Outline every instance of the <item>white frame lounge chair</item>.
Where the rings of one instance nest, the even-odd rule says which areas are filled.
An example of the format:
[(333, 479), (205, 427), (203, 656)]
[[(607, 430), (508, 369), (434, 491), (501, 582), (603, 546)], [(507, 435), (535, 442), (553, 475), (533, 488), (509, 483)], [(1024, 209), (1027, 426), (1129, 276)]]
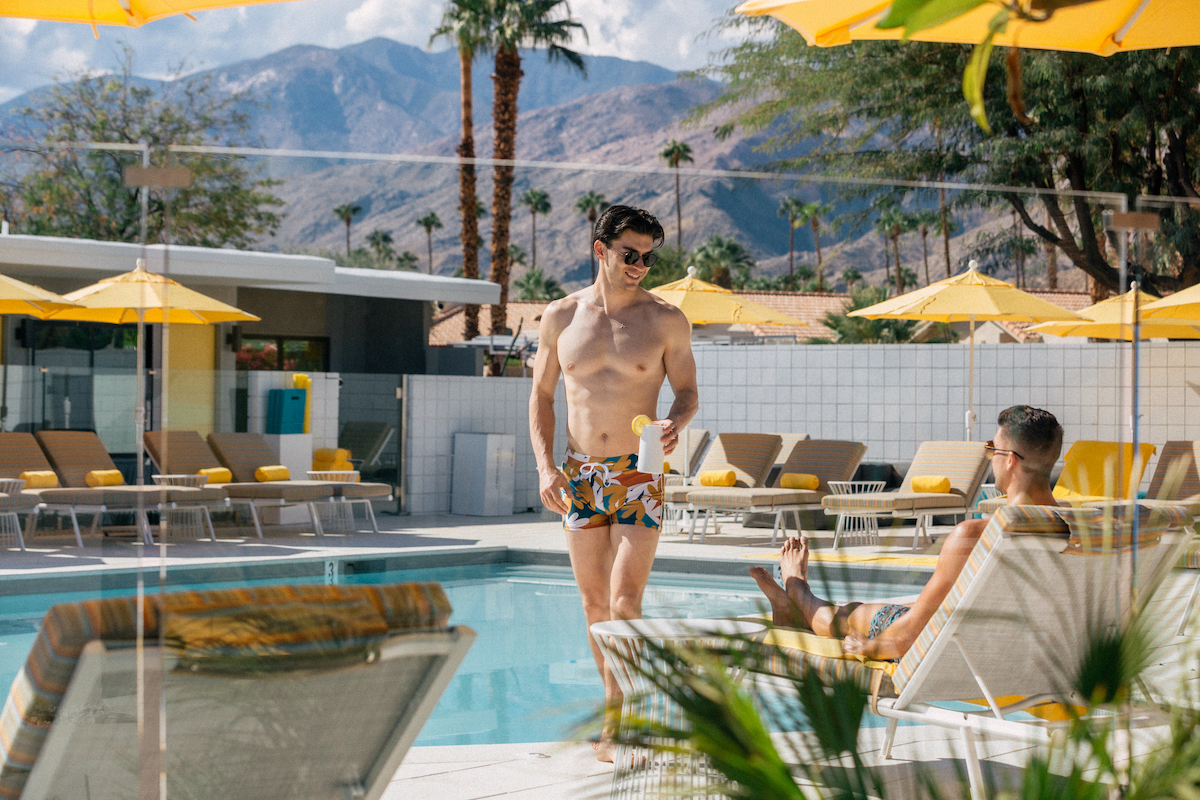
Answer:
[[(136, 719), (137, 656), (134, 597), (66, 604), (52, 608), (3, 708), (7, 748), (0, 752), (0, 795), (31, 800), (65, 797), (158, 796), (158, 697), (164, 698), (167, 750), (162, 768), (173, 795), (244, 800), (380, 798), (476, 636), (465, 626), (447, 627), (450, 606), (438, 584), (403, 584), (392, 586), (279, 586), (166, 595), (165, 616), (156, 596), (147, 596), (147, 642), (144, 651), (146, 749), (139, 753)], [(157, 625), (165, 617), (168, 648), (159, 649)]]
[[(847, 514), (858, 517), (916, 519), (912, 548), (915, 553), (919, 539), (924, 535), (929, 539), (929, 524), (932, 516), (969, 514), (989, 465), (984, 442), (957, 442), (933, 441), (924, 443), (919, 447), (898, 491), (888, 492), (829, 495), (821, 501), (826, 515)], [(950, 493), (919, 493), (912, 490), (913, 478), (924, 476), (944, 476), (950, 479)]]
[(776, 477), (776, 485), (786, 473), (814, 474), (820, 482), (816, 490), (787, 489), (783, 488), (695, 487), (687, 495), (688, 508), (706, 512), (700, 540), (703, 544), (709, 521), (717, 512), (750, 513), (773, 513), (774, 517), (770, 546), (775, 547), (781, 525), (786, 532), (785, 514), (791, 512), (798, 536), (802, 533), (800, 510), (821, 510), (823, 498), (830, 493), (829, 481), (847, 481), (853, 476), (867, 449), (863, 443), (838, 440), (813, 440), (806, 438), (795, 440)]

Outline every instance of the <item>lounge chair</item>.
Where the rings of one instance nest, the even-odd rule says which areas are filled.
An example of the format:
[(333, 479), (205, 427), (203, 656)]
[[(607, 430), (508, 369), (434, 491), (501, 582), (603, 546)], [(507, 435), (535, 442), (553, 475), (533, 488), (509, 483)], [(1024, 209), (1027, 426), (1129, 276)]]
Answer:
[[(912, 547), (914, 552), (922, 535), (928, 536), (930, 519), (936, 515), (966, 515), (975, 499), (988, 466), (984, 442), (925, 442), (919, 448), (898, 491), (832, 495), (821, 500), (825, 513), (859, 517), (916, 518)], [(946, 493), (913, 492), (914, 477), (948, 477), (951, 489)]]
[[(37, 510), (64, 511), (69, 514), (78, 546), (83, 548), (83, 543), (77, 513), (87, 513), (93, 516), (92, 532), (97, 532), (105, 507), (104, 489), (87, 487), (81, 488), (64, 488), (60, 475), (59, 488), (22, 489), (20, 499), (10, 501), (15, 505), (32, 503), (32, 508)], [(22, 473), (37, 471), (55, 471), (32, 433), (24, 432), (0, 432), (0, 479), (18, 479)], [(32, 537), (36, 518), (27, 522), (25, 537)]]
[[(1127, 484), (1130, 489), (1120, 493), (1116, 492), (1118, 443), (1080, 439), (1072, 444), (1063, 458), (1064, 467), (1052, 491), (1061, 506), (1081, 507), (1096, 503), (1107, 503), (1117, 499), (1131, 499), (1141, 482), (1145, 467), (1157, 449), (1151, 444), (1140, 444), (1141, 457), (1134, 462), (1132, 444), (1125, 443), (1125, 466), (1131, 470)], [(1007, 503), (1007, 498), (1002, 495), (978, 503), (973, 510), (982, 513), (991, 513)]]
[(683, 485), (686, 477), (694, 476), (699, 465), (701, 456), (710, 440), (710, 433), (707, 429), (690, 428), (688, 439), (688, 451), (686, 461), (688, 469), (684, 470), (685, 460), (683, 451), (684, 447), (684, 437), (682, 433), (675, 451), (670, 455), (665, 457), (666, 479), (666, 485), (671, 486)]
[[(216, 541), (208, 510), (211, 504), (223, 504), (227, 502), (225, 493), (218, 488), (145, 485), (141, 486), (125, 485), (123, 480), (119, 485), (101, 487), (102, 508), (99, 513), (117, 511), (130, 512), (135, 515), (144, 542), (153, 546), (154, 540), (147, 516), (150, 511), (163, 512), (182, 509), (193, 509), (200, 513), (206, 521), (210, 540)], [(63, 485), (69, 489), (89, 489), (87, 477), (90, 472), (99, 470), (116, 471), (115, 465), (96, 433), (88, 431), (51, 431), (43, 430), (34, 435)]]
[(745, 488), (762, 487), (781, 446), (781, 437), (776, 434), (724, 433), (719, 435), (706, 454), (690, 485), (669, 486), (664, 489), (664, 504), (667, 512), (692, 511), (689, 533), (689, 543), (694, 539), (696, 517), (696, 510), (688, 500), (689, 493), (696, 489), (702, 473), (712, 471), (732, 471), (735, 476), (735, 486)]
[[(440, 585), (412, 583), (382, 586), (275, 586), (173, 594), (146, 597), (144, 662), (146, 739), (154, 745), (139, 752), (136, 599), (129, 597), (60, 604), (48, 611), (24, 668), (17, 675), (0, 718), (0, 798), (158, 797), (159, 697), (165, 710), (166, 744), (161, 766), (172, 796), (270, 800), (299, 797), (378, 800), (475, 638), (469, 627), (447, 627), (451, 608)], [(158, 647), (160, 625), (164, 625), (165, 649)]]
[[(1146, 501), (1140, 501), (1147, 504), (1184, 505), (1194, 517), (1200, 514), (1200, 473), (1197, 469), (1197, 464), (1200, 460), (1200, 442), (1184, 441), (1169, 441), (1163, 446), (1150, 482)], [(1181, 614), (1177, 635), (1184, 634), (1200, 589), (1200, 540), (1193, 539), (1181, 556), (1177, 567), (1191, 572), (1194, 576), (1193, 585)]]
[(379, 465), (383, 453), (394, 435), (395, 427), (389, 423), (364, 421), (360, 422), (345, 422), (338, 437), (338, 447), (350, 450), (352, 462), (358, 467), (371, 467)]
[[(983, 799), (983, 779), (975, 742), (977, 736), (994, 736), (1023, 742), (1046, 741), (1054, 714), (1042, 713), (1047, 706), (1066, 699), (1085, 706), (1084, 700), (1069, 696), (1072, 678), (1095, 635), (1129, 624), (1130, 559), (1125, 551), (1132, 542), (1132, 506), (1117, 506), (1109, 530), (1113, 538), (1105, 538), (1105, 511), (1098, 509), (1069, 510), (1030, 506), (1004, 507), (994, 515), (945, 601), (898, 663), (865, 662), (841, 654), (840, 641), (782, 629), (768, 634), (767, 643), (779, 646), (761, 669), (766, 686), (780, 688), (779, 675), (799, 675), (806, 667), (825, 680), (851, 680), (870, 692), (872, 711), (889, 719), (882, 755), (888, 759), (899, 721), (907, 721), (954, 730), (962, 737), (973, 800)], [(1183, 507), (1139, 507), (1138, 598), (1144, 608), (1190, 539), (1192, 519)], [(982, 707), (976, 713), (937, 704), (972, 702)], [(1035, 718), (1013, 719), (1014, 713), (1027, 709)], [(1023, 698), (1003, 707), (996, 699)], [(1117, 548), (1105, 548), (1105, 541), (1118, 542)]]
[[(688, 508), (705, 511), (705, 520), (700, 537), (703, 542), (709, 519), (717, 512), (773, 513), (775, 518), (770, 546), (775, 547), (778, 532), (787, 512), (792, 513), (797, 535), (801, 533), (800, 510), (821, 510), (823, 498), (830, 494), (829, 481), (848, 481), (854, 474), (867, 448), (863, 443), (834, 440), (810, 440), (806, 439), (795, 440), (788, 456), (781, 466), (773, 488), (748, 488), (694, 487), (687, 494)], [(779, 488), (779, 484), (783, 474), (802, 473), (816, 476), (819, 481), (818, 489), (812, 490)]]

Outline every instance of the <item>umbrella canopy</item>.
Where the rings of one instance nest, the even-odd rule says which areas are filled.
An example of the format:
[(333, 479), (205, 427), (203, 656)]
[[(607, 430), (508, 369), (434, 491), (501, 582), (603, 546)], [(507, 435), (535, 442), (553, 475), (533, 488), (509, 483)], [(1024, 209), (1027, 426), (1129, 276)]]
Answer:
[[(1110, 298), (1076, 312), (1086, 321), (1074, 322), (1047, 322), (1032, 326), (1027, 330), (1044, 334), (1121, 340), (1128, 341), (1132, 339), (1135, 309), (1134, 298), (1136, 293), (1138, 312), (1143, 311), (1147, 305), (1155, 302), (1157, 298), (1139, 290), (1134, 290), (1119, 296)], [(1176, 320), (1171, 318), (1145, 319), (1145, 314), (1140, 314), (1139, 339), (1200, 339), (1200, 320)]]
[(1170, 319), (1200, 320), (1200, 285), (1195, 285), (1163, 298), (1149, 303), (1141, 309), (1143, 320), (1167, 323)]
[(688, 267), (688, 277), (648, 290), (653, 294), (681, 309), (692, 325), (717, 324), (782, 325), (807, 326), (806, 322), (791, 317), (739, 296), (728, 289), (697, 279), (695, 267)]
[(49, 314), (49, 318), (119, 324), (134, 322), (184, 324), (207, 324), (236, 321), (256, 321), (260, 318), (183, 286), (161, 275), (145, 270), (143, 260), (139, 259), (135, 270), (99, 282), (68, 294), (64, 298), (78, 306)]
[(874, 319), (882, 318), (935, 321), (948, 323), (966, 321), (970, 322), (968, 401), (965, 422), (967, 440), (971, 440), (976, 416), (973, 410), (974, 369), (974, 330), (977, 321), (1002, 321), (1029, 322), (1082, 320), (1077, 314), (1017, 289), (1009, 284), (978, 272), (976, 261), (971, 261), (967, 272), (853, 312), (848, 315)]
[(165, 17), (193, 12), (273, 2), (279, 0), (5, 0), (0, 16), (26, 18), (50, 21), (86, 23), (94, 25), (115, 25), (135, 28)]
[[(1106, 56), (1122, 51), (1200, 45), (1200, 5), (1193, 0), (1095, 0), (1086, 4), (1058, 9), (1048, 21), (1035, 23), (1013, 20), (994, 40), (995, 45), (1082, 52)], [(900, 39), (903, 28), (881, 30), (874, 26), (892, 4), (891, 0), (747, 0), (735, 9), (746, 15), (771, 15), (800, 32), (811, 46), (837, 46), (860, 40)], [(914, 33), (913, 40), (948, 43), (975, 43), (982, 41), (997, 10), (994, 4), (986, 3), (946, 23)]]
[(74, 308), (76, 304), (58, 295), (7, 276), (0, 275), (0, 314), (23, 314), (43, 318), (57, 311)]

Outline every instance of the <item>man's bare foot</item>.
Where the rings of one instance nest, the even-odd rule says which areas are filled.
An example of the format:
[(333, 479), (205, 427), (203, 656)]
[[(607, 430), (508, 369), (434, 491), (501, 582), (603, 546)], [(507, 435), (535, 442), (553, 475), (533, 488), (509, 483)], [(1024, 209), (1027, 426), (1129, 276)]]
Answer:
[(797, 537), (786, 540), (781, 550), (780, 560), (781, 574), (785, 584), (791, 578), (798, 578), (807, 582), (807, 575), (809, 554), (807, 538)]
[(617, 745), (610, 737), (604, 736), (599, 740), (592, 743), (592, 747), (596, 754), (596, 760), (607, 763), (613, 763), (617, 752)]
[(772, 606), (772, 623), (777, 626), (796, 628), (806, 627), (805, 622), (800, 614), (798, 609), (782, 587), (775, 581), (769, 571), (761, 567), (753, 567), (748, 570)]

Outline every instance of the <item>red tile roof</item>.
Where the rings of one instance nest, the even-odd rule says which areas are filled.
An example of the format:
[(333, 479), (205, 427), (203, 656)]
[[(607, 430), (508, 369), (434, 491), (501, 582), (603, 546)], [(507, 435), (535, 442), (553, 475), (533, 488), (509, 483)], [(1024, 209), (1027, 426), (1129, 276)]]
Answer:
[[(465, 340), (465, 326), (464, 307), (459, 305), (447, 309), (434, 317), (429, 336), (429, 346), (445, 346)], [(507, 307), (507, 326), (515, 333), (520, 325), (523, 336), (538, 331), (540, 317), (548, 302), (536, 302), (511, 301)], [(491, 329), (491, 306), (484, 305), (480, 307), (479, 322), (480, 333), (486, 335)]]

